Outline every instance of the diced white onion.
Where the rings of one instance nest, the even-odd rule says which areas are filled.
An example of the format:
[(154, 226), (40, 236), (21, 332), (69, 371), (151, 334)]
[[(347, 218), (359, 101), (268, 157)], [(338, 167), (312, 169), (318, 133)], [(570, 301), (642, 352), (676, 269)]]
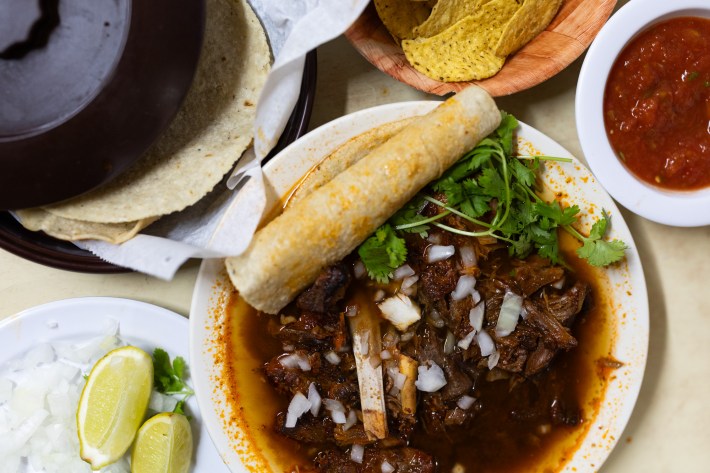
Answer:
[(334, 365), (338, 365), (341, 361), (341, 359), (337, 353), (331, 350), (326, 353), (324, 357), (330, 363)]
[(399, 371), (397, 371), (394, 378), (394, 384), (397, 389), (402, 390), (406, 382), (407, 378), (407, 376)]
[(327, 410), (332, 411), (338, 411), (344, 413), (346, 409), (345, 408), (343, 404), (339, 401), (334, 399), (326, 398), (322, 400), (323, 404)]
[(468, 395), (462, 395), (457, 401), (457, 406), (463, 410), (467, 410), (472, 407), (476, 400), (477, 399), (473, 397)]
[(356, 424), (358, 419), (355, 410), (350, 410), (348, 413), (347, 419), (345, 423), (343, 425), (343, 431), (347, 431), (350, 428)]
[(488, 369), (491, 370), (495, 367), (496, 367), (499, 361), (500, 357), (500, 353), (498, 351), (494, 351), (488, 358)]
[(415, 271), (408, 264), (404, 264), (396, 269), (393, 274), (393, 279), (399, 281), (397, 280), (402, 280), (410, 276), (415, 275)]
[(449, 355), (453, 353), (455, 345), (456, 345), (456, 341), (455, 337), (451, 331), (447, 331), (446, 337), (443, 348), (444, 354)]
[(331, 418), (334, 423), (337, 424), (345, 424), (347, 421), (345, 413), (340, 411), (332, 410), (334, 411), (330, 411)]
[(412, 332), (407, 332), (402, 334), (401, 333), (400, 339), (402, 342), (406, 342), (411, 340), (414, 336), (414, 333)]
[(433, 245), (427, 248), (426, 255), (426, 259), (427, 263), (432, 263), (445, 260), (449, 258), (455, 254), (455, 247), (452, 245), (445, 246), (439, 245)]
[(419, 276), (415, 275), (414, 275), (404, 278), (401, 285), (401, 290), (405, 290), (408, 289), (414, 285), (419, 280)]
[(288, 345), (283, 345), (283, 350), (286, 352), (292, 352), (295, 348), (295, 346), (291, 344), (286, 344)]
[(311, 367), (307, 357), (303, 355), (296, 353), (292, 353), (288, 355), (283, 356), (278, 359), (279, 363), (284, 367), (288, 369), (292, 369), (297, 367), (303, 371), (310, 371)]
[(311, 405), (310, 410), (311, 413), (314, 417), (318, 416), (319, 411), (322, 403), (322, 399), (316, 388), (315, 383), (310, 383), (308, 393), (308, 398), (307, 398)]
[(457, 345), (464, 350), (467, 350), (472, 342), (476, 334), (476, 330), (473, 330), (467, 334), (464, 338), (458, 341)]
[(463, 267), (468, 269), (477, 266), (477, 259), (475, 251), (472, 247), (468, 246), (464, 246), (459, 249), (460, 254)]
[(551, 287), (560, 290), (564, 287), (565, 280), (564, 276), (557, 281), (551, 284)]
[(476, 340), (479, 346), (482, 356), (488, 356), (494, 352), (496, 348), (495, 344), (489, 334), (484, 330), (482, 330), (476, 334)]
[(399, 293), (394, 296), (386, 299), (377, 305), (385, 318), (389, 321), (400, 331), (406, 331), (409, 326), (421, 319), (421, 310), (418, 304), (414, 303), (407, 295)]
[(471, 293), (472, 299), (474, 304), (478, 304), (481, 300), (482, 298), (480, 294), (477, 290), (474, 289)]
[(375, 302), (379, 302), (383, 300), (386, 296), (386, 294), (384, 290), (380, 289), (381, 290), (377, 290), (374, 296), (374, 300)]
[(523, 320), (526, 320), (528, 316), (528, 313), (526, 308), (524, 306), (521, 310), (520, 315)]
[(362, 278), (365, 274), (366, 273), (366, 269), (364, 263), (360, 260), (359, 260), (354, 264), (353, 268), (354, 276), (358, 279)]
[(301, 392), (297, 392), (292, 399), (288, 407), (287, 412), (286, 420), (284, 424), (286, 428), (292, 428), (296, 426), (297, 421), (303, 414), (311, 409), (311, 404), (307, 398)]
[(388, 350), (382, 350), (380, 353), (380, 358), (383, 360), (387, 360), (392, 358), (391, 352)]
[(384, 473), (391, 473), (395, 471), (395, 469), (390, 463), (385, 460), (384, 460), (381, 465), (381, 472)]
[(473, 294), (476, 283), (476, 277), (469, 275), (464, 275), (459, 278), (455, 290), (451, 294), (453, 300), (461, 300)]
[(501, 337), (507, 336), (514, 331), (517, 325), (523, 302), (523, 298), (515, 293), (509, 291), (504, 294), (503, 300), (495, 329), (496, 336)]
[(469, 311), (469, 320), (470, 324), (476, 332), (482, 331), (485, 312), (485, 301), (482, 301)]
[(418, 390), (425, 392), (435, 392), (437, 391), (447, 384), (447, 382), (443, 371), (437, 364), (430, 360), (429, 366), (423, 365), (418, 365), (418, 376), (415, 385)]
[(364, 446), (362, 445), (357, 444), (353, 444), (351, 448), (351, 452), (350, 456), (351, 460), (355, 462), (360, 464), (363, 462), (364, 454)]
[(370, 332), (368, 331), (364, 331), (361, 335), (361, 352), (362, 356), (367, 356), (369, 352), (369, 344)]

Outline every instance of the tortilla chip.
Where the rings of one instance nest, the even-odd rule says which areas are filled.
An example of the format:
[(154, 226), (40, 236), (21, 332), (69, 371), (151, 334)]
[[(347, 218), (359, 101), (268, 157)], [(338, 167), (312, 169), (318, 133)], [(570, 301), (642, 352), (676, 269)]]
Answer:
[(415, 119), (408, 118), (394, 122), (390, 122), (352, 138), (326, 157), (303, 178), (296, 189), (289, 197), (287, 201), (287, 207), (292, 206), (331, 180), (336, 176), (371, 152), (375, 148), (388, 140)]
[(515, 14), (505, 28), (496, 46), (496, 53), (500, 56), (507, 56), (515, 52), (533, 39), (548, 26), (556, 14), (562, 4), (562, 0), (525, 0), (522, 6)]
[(425, 21), (431, 12), (431, 8), (424, 2), (414, 2), (410, 0), (374, 0), (375, 7), (380, 18), (385, 26), (396, 42), (413, 37), (413, 31), (415, 27)]
[(205, 34), (202, 53), (193, 83), (179, 112), (168, 128), (142, 159), (126, 172), (105, 186), (69, 201), (45, 207), (47, 211), (59, 216), (79, 220), (108, 223), (129, 222), (179, 211), (196, 202), (210, 191), (233, 166), (236, 161), (251, 142), (257, 100), (269, 70), (270, 52), (264, 32), (258, 19), (245, 0), (207, 0)]
[(402, 41), (402, 47), (409, 62), (415, 69), (436, 80), (450, 82), (484, 79), (493, 75), (501, 69), (506, 58), (495, 54), (495, 49), (499, 38), (503, 30), (520, 6), (517, 0), (492, 0), (484, 5), (473, 15), (469, 15), (438, 35), (428, 38), (420, 38)]
[(120, 244), (132, 238), (140, 231), (155, 221), (158, 217), (147, 218), (132, 222), (118, 223), (111, 224), (90, 222), (59, 217), (39, 208), (15, 211), (24, 227), (32, 231), (42, 231), (55, 238), (70, 241), (92, 239), (102, 240), (115, 244)]
[(439, 0), (432, 10), (430, 16), (422, 23), (414, 29), (414, 37), (431, 37), (437, 35), (467, 16), (475, 14), (483, 0)]

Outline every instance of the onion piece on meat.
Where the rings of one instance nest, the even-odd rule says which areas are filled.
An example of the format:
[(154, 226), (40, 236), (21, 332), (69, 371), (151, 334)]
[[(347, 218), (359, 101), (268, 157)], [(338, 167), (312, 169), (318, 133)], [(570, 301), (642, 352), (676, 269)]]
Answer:
[(426, 251), (426, 262), (430, 264), (436, 262), (445, 260), (449, 258), (455, 254), (455, 247), (452, 245), (445, 246), (439, 245), (433, 245), (428, 247)]
[(410, 276), (416, 275), (414, 271), (409, 264), (404, 264), (396, 269), (393, 273), (393, 279), (397, 281), (402, 280)]
[(450, 355), (454, 350), (455, 344), (456, 346), (456, 341), (455, 337), (451, 331), (447, 330), (446, 338), (445, 339), (443, 349), (445, 355)]
[(418, 366), (418, 376), (415, 385), (418, 390), (425, 392), (435, 392), (444, 387), (447, 383), (443, 370), (437, 364), (432, 361), (428, 361), (428, 366), (422, 365)]
[(470, 324), (476, 332), (482, 331), (485, 312), (485, 300), (479, 303), (469, 311), (469, 320)]
[(358, 419), (356, 413), (354, 409), (351, 409), (348, 413), (347, 419), (345, 423), (343, 425), (343, 431), (346, 431), (352, 427), (356, 424)]
[(482, 356), (488, 356), (494, 352), (496, 348), (494, 342), (486, 330), (482, 330), (476, 334), (476, 340), (479, 346)]
[(500, 354), (498, 351), (494, 351), (488, 358), (488, 369), (491, 370), (496, 367), (498, 363), (500, 358)]
[(477, 399), (473, 397), (468, 395), (462, 395), (457, 401), (457, 406), (462, 409), (467, 410), (471, 408)]
[(464, 246), (459, 249), (460, 254), (463, 267), (467, 269), (473, 268), (477, 266), (477, 259), (475, 251), (472, 247), (468, 246)]
[(414, 303), (407, 295), (399, 293), (394, 296), (386, 299), (377, 305), (384, 317), (389, 321), (399, 330), (403, 332), (411, 325), (421, 319), (421, 310), (418, 304)]
[(309, 386), (308, 394), (307, 398), (311, 405), (310, 410), (311, 414), (315, 417), (318, 416), (319, 411), (322, 403), (322, 399), (316, 388), (315, 383), (311, 383)]
[(284, 367), (288, 369), (298, 368), (304, 371), (310, 371), (311, 367), (307, 357), (303, 355), (296, 353), (292, 353), (288, 355), (283, 356), (278, 359), (279, 363)]
[(501, 337), (507, 336), (514, 331), (517, 325), (523, 302), (523, 298), (515, 293), (508, 291), (504, 295), (495, 330), (496, 336)]
[(355, 462), (360, 464), (363, 462), (364, 452), (364, 446), (359, 444), (353, 444), (351, 448), (351, 452), (350, 456), (351, 460)]
[(470, 275), (463, 275), (458, 279), (455, 289), (451, 294), (452, 300), (461, 300), (474, 293), (475, 292), (476, 278)]
[(292, 428), (296, 426), (297, 421), (303, 414), (311, 409), (311, 403), (301, 392), (297, 392), (292, 399), (288, 407), (286, 419), (284, 426), (287, 428)]
[(472, 342), (476, 334), (476, 330), (473, 330), (467, 334), (464, 338), (458, 341), (457, 345), (464, 350), (467, 350)]
[(384, 473), (392, 473), (396, 470), (395, 469), (390, 463), (385, 460), (384, 460), (381, 465), (381, 472)]
[(324, 356), (326, 360), (330, 363), (334, 365), (338, 365), (341, 361), (341, 359), (339, 355), (335, 352), (331, 350), (327, 352)]

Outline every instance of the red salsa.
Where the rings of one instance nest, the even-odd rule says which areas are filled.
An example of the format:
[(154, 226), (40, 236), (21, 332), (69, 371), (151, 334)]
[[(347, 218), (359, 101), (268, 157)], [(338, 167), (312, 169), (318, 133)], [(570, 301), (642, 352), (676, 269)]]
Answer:
[(624, 48), (614, 64), (607, 82), (604, 100), (605, 125), (610, 142), (618, 157), (631, 172), (644, 181), (666, 189), (689, 190), (710, 186), (710, 19), (691, 17), (680, 17), (661, 22), (644, 31)]

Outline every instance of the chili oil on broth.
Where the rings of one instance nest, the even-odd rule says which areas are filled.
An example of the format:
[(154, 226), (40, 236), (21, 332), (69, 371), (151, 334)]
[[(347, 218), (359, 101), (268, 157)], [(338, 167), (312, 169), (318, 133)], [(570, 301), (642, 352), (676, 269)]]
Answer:
[[(614, 339), (611, 288), (603, 270), (591, 267), (577, 258), (574, 252), (577, 244), (572, 237), (561, 234), (561, 247), (566, 260), (578, 278), (589, 283), (592, 289), (586, 312), (579, 314), (573, 326), (573, 333), (579, 343), (575, 349), (557, 355), (549, 368), (536, 376), (561, 377), (566, 380), (564, 397), (575, 402), (581, 409), (581, 422), (575, 427), (556, 426), (548, 433), (542, 434), (529, 424), (522, 428), (508, 418), (506, 403), (490, 402), (508, 395), (508, 380), (483, 384), (484, 391), (477, 385), (474, 394), (484, 405), (489, 414), (476, 416), (470, 434), (453, 439), (437, 439), (427, 436), (419, 426), (411, 445), (434, 455), (440, 472), (450, 471), (456, 463), (464, 466), (467, 472), (546, 472), (561, 471), (579, 447), (601, 406), (609, 379), (614, 370), (609, 369)], [(267, 325), (272, 316), (261, 313), (250, 307), (233, 291), (226, 306), (227, 314), (221, 341), (225, 346), (225, 355), (232, 361), (226, 365), (231, 372), (224, 375), (233, 394), (229, 399), (236, 404), (232, 408), (239, 413), (256, 449), (266, 453), (281, 471), (295, 471), (299, 468), (312, 468), (311, 460), (319, 448), (293, 441), (276, 433), (273, 428), (277, 413), (287, 410), (289, 400), (279, 395), (263, 375), (263, 364), (284, 352), (280, 343), (268, 333)], [(499, 441), (504, 436), (509, 440)]]

